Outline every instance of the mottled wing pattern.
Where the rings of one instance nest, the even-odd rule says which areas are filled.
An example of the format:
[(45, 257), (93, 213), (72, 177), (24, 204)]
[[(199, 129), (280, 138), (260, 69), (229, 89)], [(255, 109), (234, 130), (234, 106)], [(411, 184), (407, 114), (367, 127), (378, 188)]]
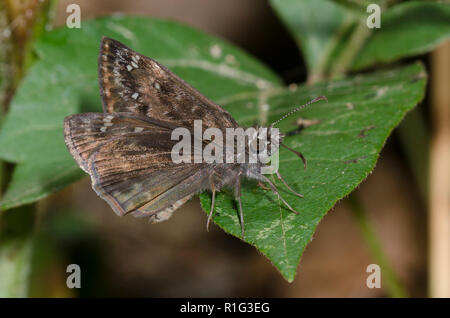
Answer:
[(210, 172), (205, 164), (173, 163), (171, 156), (171, 151), (176, 141), (171, 140), (172, 127), (170, 123), (158, 121), (128, 113), (87, 113), (66, 117), (64, 124), (64, 131), (66, 144), (70, 152), (80, 166), (91, 175), (92, 185), (97, 194), (107, 201), (118, 215), (130, 213), (140, 216), (152, 216), (152, 220), (157, 222), (168, 218), (175, 209), (195, 194), (208, 188), (208, 176)]
[(221, 129), (238, 126), (230, 114), (221, 107), (208, 99), (162, 65), (154, 60), (136, 52), (115, 40), (103, 37), (101, 44), (99, 59), (99, 82), (103, 103), (104, 111), (109, 113), (118, 112), (130, 112), (144, 116), (174, 123), (179, 126), (191, 128), (194, 120), (202, 119), (205, 127), (215, 127)]

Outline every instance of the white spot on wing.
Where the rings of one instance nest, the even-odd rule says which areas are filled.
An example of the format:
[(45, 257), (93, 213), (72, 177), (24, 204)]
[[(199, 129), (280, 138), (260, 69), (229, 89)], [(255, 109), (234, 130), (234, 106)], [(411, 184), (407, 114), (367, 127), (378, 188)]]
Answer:
[(136, 100), (138, 97), (139, 95), (136, 91), (131, 97)]
[(114, 117), (111, 115), (109, 115), (103, 118), (103, 122), (108, 123), (110, 123)]
[(150, 216), (150, 222), (155, 223), (161, 222), (166, 220), (170, 218), (174, 211), (177, 209), (192, 197), (194, 195), (188, 195), (188, 196), (177, 201), (165, 209), (154, 214)]
[(134, 132), (137, 133), (142, 132), (144, 129), (145, 128), (139, 127), (135, 127)]

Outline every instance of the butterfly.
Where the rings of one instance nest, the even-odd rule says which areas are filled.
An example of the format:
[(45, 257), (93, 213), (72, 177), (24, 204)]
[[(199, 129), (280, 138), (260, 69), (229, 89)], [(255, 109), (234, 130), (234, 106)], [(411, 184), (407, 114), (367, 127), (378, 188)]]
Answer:
[[(87, 113), (70, 115), (64, 119), (64, 137), (67, 148), (79, 166), (90, 175), (94, 191), (111, 206), (115, 213), (121, 216), (128, 214), (138, 217), (147, 217), (154, 223), (169, 219), (175, 210), (194, 196), (204, 191), (209, 191), (213, 194), (207, 224), (207, 229), (213, 215), (216, 192), (226, 187), (234, 189), (235, 198), (238, 204), (241, 227), (241, 236), (245, 237), (243, 213), (241, 198), (241, 178), (248, 178), (269, 184), (270, 188), (292, 212), (297, 213), (280, 195), (274, 184), (260, 172), (265, 163), (240, 163), (174, 162), (172, 152), (177, 141), (172, 139), (172, 132), (180, 126), (192, 131), (195, 120), (201, 120), (205, 128), (216, 128), (222, 131), (227, 129), (240, 127), (227, 111), (207, 98), (157, 61), (136, 52), (118, 41), (103, 36), (101, 42), (98, 63), (98, 78), (104, 113)], [(273, 125), (306, 105), (327, 98), (320, 96), (285, 115)], [(279, 144), (294, 152), (303, 160), (306, 168), (306, 161), (302, 154), (282, 144), (283, 135), (279, 135)], [(272, 144), (268, 145), (269, 155), (274, 153), (279, 147)], [(299, 196), (301, 195), (292, 190), (277, 171), (277, 175), (290, 190)], [(200, 146), (206, 145), (206, 141), (202, 140)]]

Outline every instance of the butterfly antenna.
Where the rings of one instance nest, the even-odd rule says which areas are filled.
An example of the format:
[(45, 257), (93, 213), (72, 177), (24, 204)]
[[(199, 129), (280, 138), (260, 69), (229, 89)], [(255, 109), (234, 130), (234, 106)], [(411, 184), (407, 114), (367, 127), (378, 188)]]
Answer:
[(311, 104), (321, 100), (326, 100), (324, 101), (328, 102), (327, 98), (324, 96), (320, 96), (313, 99), (305, 104), (293, 109), (276, 121), (271, 124), (270, 127), (272, 127), (276, 125), (280, 122), (286, 118), (290, 116), (294, 113), (305, 108)]

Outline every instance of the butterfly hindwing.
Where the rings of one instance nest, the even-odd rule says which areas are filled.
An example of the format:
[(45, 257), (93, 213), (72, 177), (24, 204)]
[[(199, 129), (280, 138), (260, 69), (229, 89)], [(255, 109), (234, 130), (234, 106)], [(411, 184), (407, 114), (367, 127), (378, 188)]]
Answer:
[[(71, 153), (81, 167), (91, 175), (93, 187), (97, 194), (107, 201), (119, 216), (133, 211), (137, 215), (151, 215), (163, 217), (159, 212), (173, 210), (177, 202), (185, 201), (193, 195), (205, 189), (206, 181), (189, 182), (189, 188), (179, 188), (179, 184), (193, 176), (198, 176), (199, 171), (206, 176), (207, 165), (203, 164), (186, 163), (178, 164), (174, 163), (171, 156), (171, 150), (177, 141), (171, 140), (171, 133), (170, 124), (165, 123), (127, 113), (103, 114), (99, 112), (68, 116), (65, 120), (65, 141)], [(173, 191), (174, 187), (182, 191)]]
[(101, 43), (99, 59), (99, 82), (104, 111), (109, 113), (118, 112), (131, 112), (139, 115), (170, 122), (183, 127), (192, 127), (194, 120), (202, 119), (205, 127), (214, 127), (222, 129), (229, 127), (239, 127), (235, 121), (228, 112), (218, 105), (212, 102), (165, 67), (154, 60), (136, 52), (117, 41), (104, 37)]
[(84, 171), (89, 173), (87, 160), (94, 151), (102, 144), (116, 137), (124, 135), (137, 134), (144, 131), (160, 132), (162, 131), (169, 132), (171, 127), (168, 123), (158, 122), (147, 118), (143, 118), (130, 114), (123, 114), (86, 113), (68, 116), (64, 119), (64, 136), (66, 144), (70, 152), (80, 166)]

